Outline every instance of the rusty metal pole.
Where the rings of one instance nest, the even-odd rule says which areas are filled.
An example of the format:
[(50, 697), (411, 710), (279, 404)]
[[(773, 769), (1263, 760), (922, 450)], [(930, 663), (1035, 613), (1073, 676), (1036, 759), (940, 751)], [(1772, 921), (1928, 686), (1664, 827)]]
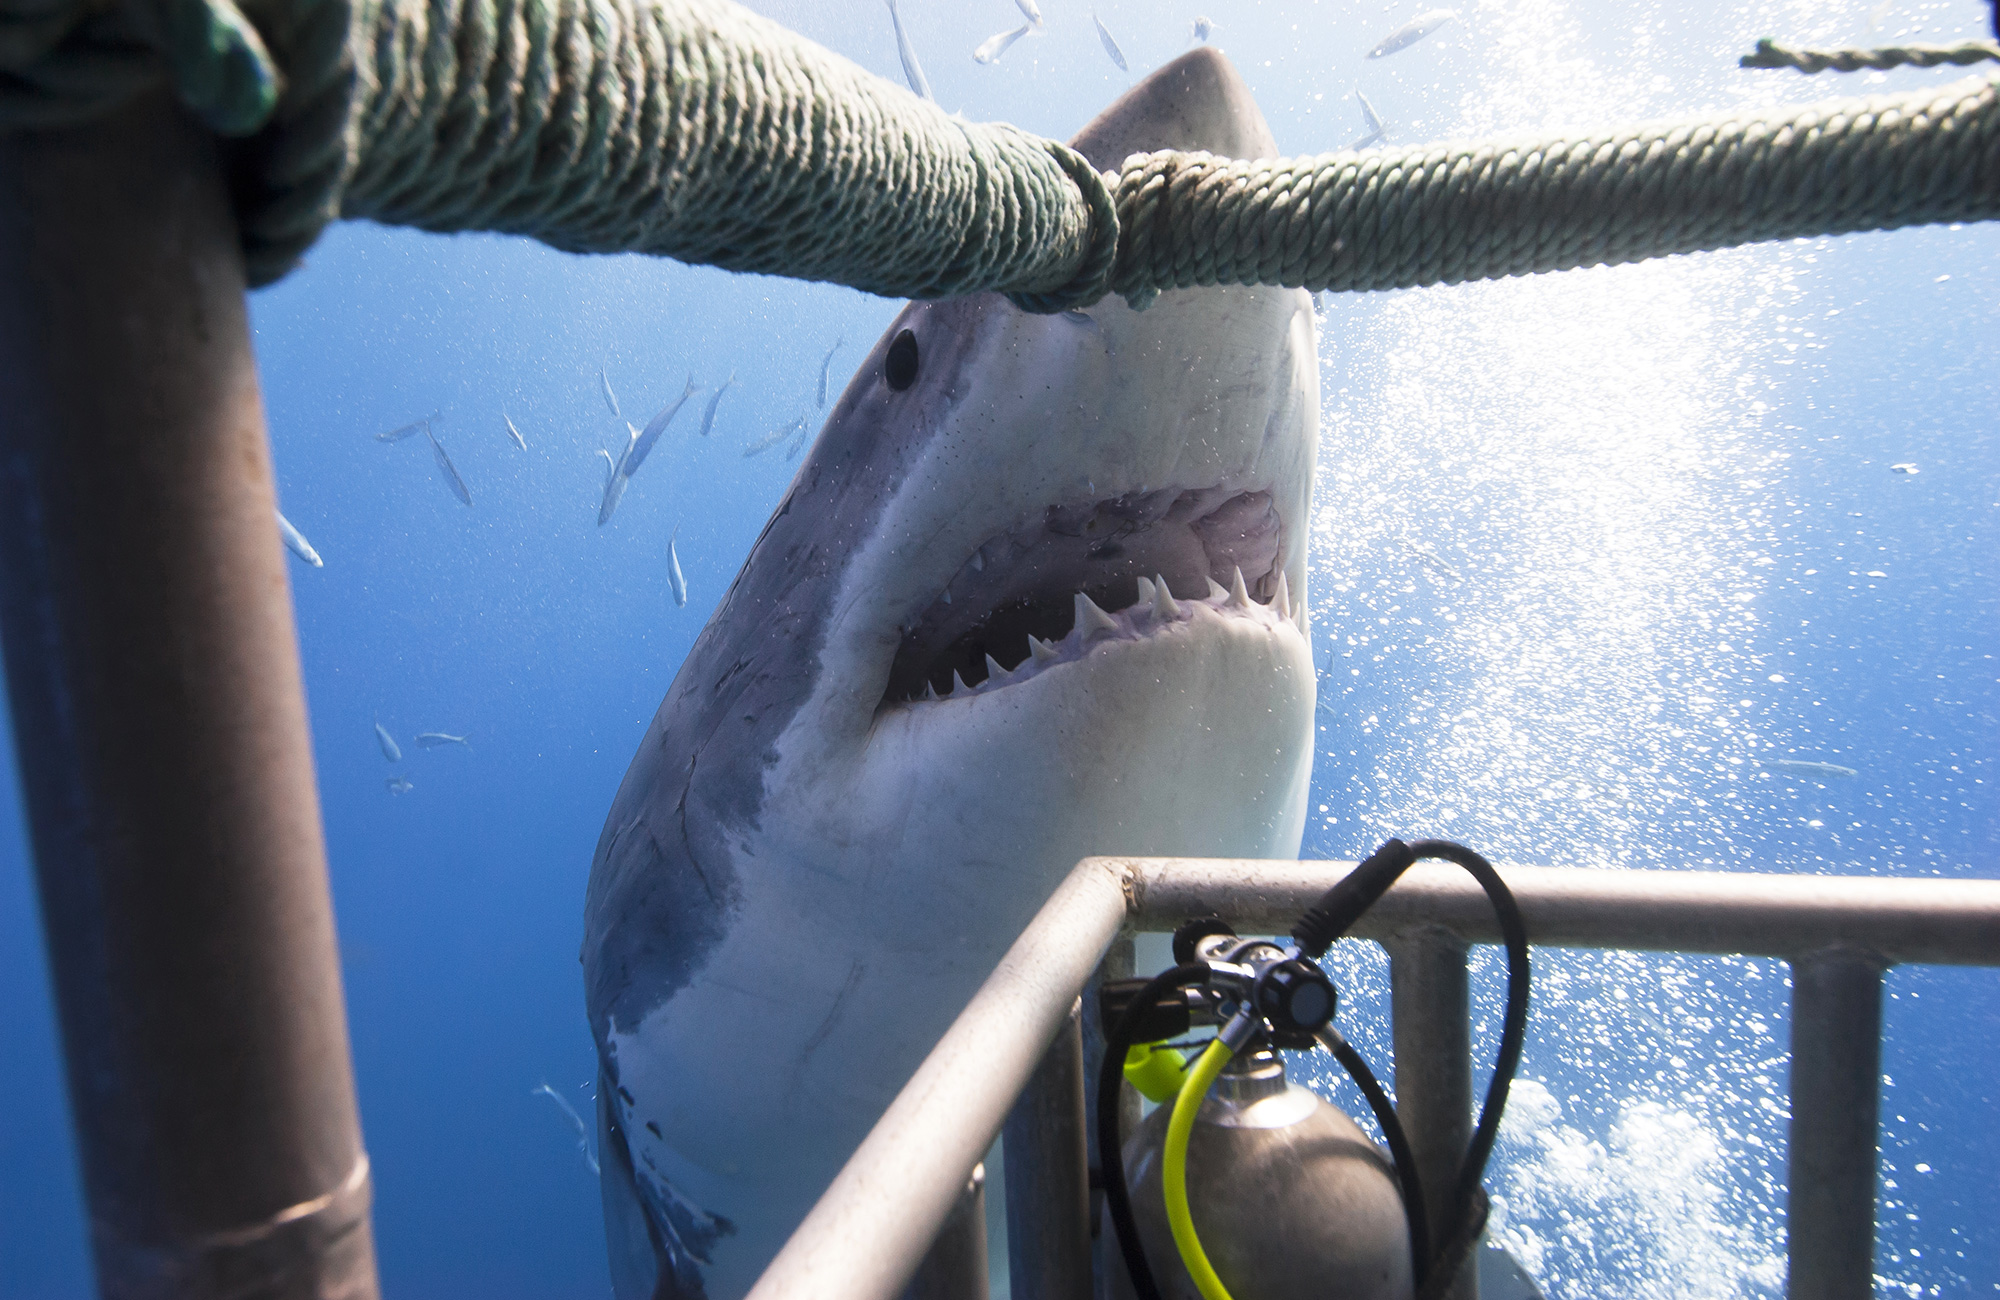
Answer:
[(370, 1300), (376, 1295), (368, 1167), (360, 1138), (317, 799), (283, 550), (275, 528), (272, 471), (249, 333), (237, 233), (216, 142), (161, 92), (88, 126), (0, 136), (0, 632), (102, 1294), (114, 1297), (253, 1297)]

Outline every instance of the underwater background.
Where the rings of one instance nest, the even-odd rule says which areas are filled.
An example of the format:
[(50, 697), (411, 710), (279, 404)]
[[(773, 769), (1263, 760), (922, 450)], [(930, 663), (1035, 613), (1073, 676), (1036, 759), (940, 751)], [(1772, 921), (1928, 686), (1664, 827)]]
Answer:
[[(2000, 659), (1999, 228), (1988, 225), (1814, 240), (1455, 288), (1321, 298), (1322, 430), (1309, 583), (1321, 713), (1306, 857), (1358, 857), (1390, 834), (1458, 837), (1504, 863), (2000, 877)], [(570, 1122), (541, 1085), (588, 1116), (593, 1062), (577, 959), (584, 882), (607, 804), (672, 676), (792, 475), (786, 444), (744, 452), (802, 415), (817, 429), (821, 361), (831, 346), (828, 405), (898, 305), (853, 292), (630, 257), (578, 258), (503, 237), (440, 237), (353, 223), (329, 230), (296, 274), (251, 298), (283, 510), (326, 563), (291, 562), (386, 1293), (396, 1296), (597, 1297), (609, 1293), (596, 1184)], [(1781, 1295), (1787, 968), (1773, 961), (1543, 951), (1528, 1050), (1493, 1171), (1495, 1231), (1553, 1298)], [(1963, 70), (1810, 77), (1734, 66), (1760, 35), (1824, 47), (1987, 35), (1978, 0), (1663, 4), (1477, 0), (1424, 40), (1381, 60), (1363, 56), (1426, 0), (1199, 0), (1289, 154), (1341, 149), (1365, 134), (1358, 91), (1387, 124), (1386, 144), (1568, 129), (1946, 83)], [(2000, 1295), (2000, 1114), (1995, 1110), (2000, 971), (1904, 967), (1887, 975), (1877, 1271), (1884, 1296)], [(88, 1294), (85, 1228), (11, 746), (0, 754), (0, 1298)], [(1040, 0), (1048, 26), (983, 66), (972, 51), (1022, 20), (1010, 0), (901, 0), (912, 43), (944, 108), (1062, 137), (1191, 41), (1192, 1), (1096, 0), (1131, 69), (1111, 62), (1082, 0)], [(600, 391), (600, 367), (629, 419), (642, 423), (685, 386), (734, 380), (703, 439), (697, 395), (601, 528), (602, 458), (627, 436)], [(877, 0), (752, 5), (883, 76), (902, 79), (888, 13)], [(1371, 947), (1337, 957), (1348, 1036), (1387, 1062), (1386, 961)], [(429, 414), (472, 499), (452, 494), (420, 438), (385, 444), (373, 436)], [(1490, 1054), (1500, 981), (1490, 952), (1475, 961), (1478, 1051)], [(1787, 774), (1771, 761), (1833, 763), (1854, 776)], [(676, 608), (666, 571), (672, 538), (689, 602)], [(378, 721), (402, 746), (393, 764), (376, 742)], [(466, 738), (421, 749), (419, 731)]]

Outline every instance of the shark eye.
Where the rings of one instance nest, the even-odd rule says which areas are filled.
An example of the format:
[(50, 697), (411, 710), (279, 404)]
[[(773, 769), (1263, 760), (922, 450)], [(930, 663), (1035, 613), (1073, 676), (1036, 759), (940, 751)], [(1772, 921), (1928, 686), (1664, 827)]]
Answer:
[(900, 391), (908, 389), (916, 380), (919, 368), (919, 356), (917, 344), (912, 331), (906, 328), (898, 332), (888, 348), (883, 372), (891, 390)]

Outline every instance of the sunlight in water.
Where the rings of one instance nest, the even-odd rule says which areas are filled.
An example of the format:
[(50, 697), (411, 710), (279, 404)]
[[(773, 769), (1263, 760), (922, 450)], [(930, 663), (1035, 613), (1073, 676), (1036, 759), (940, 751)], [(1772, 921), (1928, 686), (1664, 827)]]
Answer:
[[(1764, 613), (1785, 470), (1778, 386), (1804, 341), (1779, 326), (1808, 253), (1795, 247), (1328, 302), (1323, 332), (1325, 406), (1314, 540), (1314, 640), (1321, 668), (1320, 754), (1310, 851), (1355, 856), (1392, 833), (1453, 835), (1505, 860), (1600, 866), (1739, 865), (1759, 842), (1737, 789), (1760, 744), (1761, 697), (1743, 684), (1767, 676), (1776, 636)], [(1493, 1173), (1495, 1231), (1552, 1297), (1767, 1296), (1782, 1290), (1782, 1047), (1765, 1017), (1781, 1015), (1784, 991), (1766, 963), (1550, 952), (1537, 954), (1536, 1029)], [(1602, 123), (1613, 101), (1655, 114), (1676, 101), (1666, 84), (1619, 85), (1625, 69), (1598, 66), (1568, 7), (1519, 6), (1501, 28), (1489, 76), (1458, 105), (1463, 134)], [(1387, 1011), (1378, 967), (1351, 970), (1355, 995)], [(1481, 993), (1498, 983), (1483, 957), (1474, 967)]]
[(1623, 1109), (1604, 1141), (1562, 1121), (1562, 1107), (1544, 1086), (1523, 1080), (1510, 1107), (1508, 1145), (1515, 1162), (1495, 1184), (1491, 1232), (1551, 1291), (1599, 1294), (1605, 1278), (1628, 1278), (1617, 1294), (1666, 1300), (1718, 1300), (1747, 1292), (1774, 1293), (1782, 1286), (1785, 1263), (1769, 1238), (1736, 1227), (1720, 1192), (1724, 1154), (1714, 1133), (1693, 1115), (1649, 1100)]
[[(1336, 304), (1327, 322), (1328, 394), (1316, 526), (1315, 632), (1321, 675), (1320, 843), (1350, 855), (1392, 834), (1452, 834), (1510, 861), (1659, 867), (1737, 858), (1755, 842), (1734, 833), (1735, 774), (1756, 745), (1755, 704), (1737, 688), (1769, 649), (1758, 605), (1774, 533), (1768, 503), (1784, 454), (1769, 447), (1761, 370), (1772, 361), (1758, 325), (1789, 293), (1786, 263), (1721, 257)], [(1537, 1020), (1546, 1035), (1529, 1049), (1527, 1071), (1565, 1082), (1586, 1104), (1571, 1124), (1537, 1129), (1519, 1113), (1496, 1180), (1511, 1205), (1507, 1240), (1553, 1297), (1683, 1295), (1693, 1268), (1708, 1295), (1766, 1294), (1783, 1267), (1759, 1242), (1778, 1240), (1779, 1172), (1766, 1155), (1783, 1131), (1757, 1103), (1774, 1089), (1769, 1028), (1754, 1014), (1781, 991), (1755, 982), (1746, 1004), (1745, 963), (1550, 953), (1538, 955)], [(1381, 359), (1365, 372), (1344, 360), (1355, 354)]]

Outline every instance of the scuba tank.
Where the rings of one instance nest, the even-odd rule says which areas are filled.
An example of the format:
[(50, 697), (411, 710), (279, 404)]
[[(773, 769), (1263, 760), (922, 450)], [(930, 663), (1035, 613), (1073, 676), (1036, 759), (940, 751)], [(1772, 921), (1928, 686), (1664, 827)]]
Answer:
[[(1481, 1183), (1522, 1047), (1530, 993), (1526, 931), (1511, 892), (1483, 856), (1449, 841), (1389, 841), (1327, 892), (1293, 927), (1291, 944), (1241, 937), (1215, 917), (1187, 921), (1174, 933), (1175, 966), (1151, 978), (1108, 982), (1099, 990), (1106, 1043), (1096, 1100), (1098, 1156), (1107, 1211), (1135, 1300), (1322, 1300), (1436, 1300), (1466, 1267), (1485, 1227), (1488, 1205)], [(1429, 1224), (1419, 1172), (1392, 1103), (1364, 1059), (1332, 1026), (1339, 997), (1317, 959), (1369, 909), (1410, 865), (1425, 857), (1459, 864), (1476, 878), (1495, 907), (1508, 956), (1508, 988), (1500, 1045), (1485, 1102), (1452, 1188), (1447, 1222)], [(1287, 1080), (1280, 1050), (1307, 1050), (1325, 1046), (1359, 1086), (1384, 1135), (1388, 1157), (1340, 1110)], [(1127, 1080), (1160, 1105), (1125, 1145), (1119, 1138), (1120, 1091)], [(1218, 1027), (1192, 1067), (1176, 1050), (1156, 1046), (1199, 1025)]]
[[(1189, 1208), (1214, 1268), (1236, 1295), (1264, 1300), (1407, 1300), (1414, 1290), (1408, 1231), (1393, 1163), (1347, 1115), (1308, 1089), (1288, 1082), (1282, 1057), (1265, 1048), (1234, 1056), (1218, 1075), (1194, 1120), (1186, 1162)], [(1202, 1300), (1171, 1236), (1162, 1191), (1162, 1158), (1172, 1107), (1162, 1104), (1143, 1122), (1125, 1146), (1124, 1167), (1141, 1245), (1152, 1261), (1162, 1296), (1170, 1300)]]

